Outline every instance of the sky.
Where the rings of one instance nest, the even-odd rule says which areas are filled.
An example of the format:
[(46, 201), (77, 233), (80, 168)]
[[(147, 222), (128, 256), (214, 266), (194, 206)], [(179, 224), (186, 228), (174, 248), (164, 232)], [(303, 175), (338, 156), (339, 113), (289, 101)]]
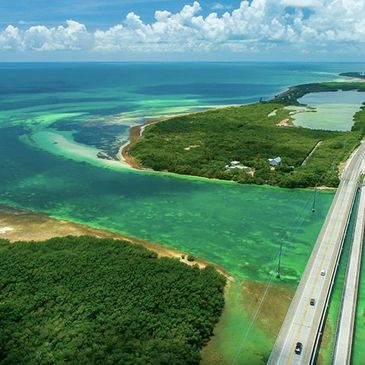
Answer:
[(316, 61), (365, 61), (365, 0), (203, 0), (199, 1), (175, 0), (0, 0), (0, 61), (30, 61), (34, 60), (49, 61), (170, 61)]

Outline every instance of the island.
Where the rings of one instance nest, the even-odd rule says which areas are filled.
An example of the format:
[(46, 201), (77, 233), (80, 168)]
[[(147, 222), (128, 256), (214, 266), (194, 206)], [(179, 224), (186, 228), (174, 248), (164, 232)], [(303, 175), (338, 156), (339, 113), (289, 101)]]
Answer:
[(200, 268), (194, 265), (187, 265), (171, 258), (159, 258), (157, 254), (139, 245), (120, 240), (87, 236), (67, 237), (50, 239), (44, 242), (11, 242), (0, 240), (1, 331), (0, 338), (3, 364), (39, 364), (54, 363), (95, 364), (99, 363), (112, 364), (199, 364), (201, 348), (207, 343), (223, 310), (225, 278), (212, 267)]
[(135, 131), (129, 145), (124, 147), (123, 154), (132, 166), (166, 172), (235, 181), (241, 183), (266, 184), (290, 188), (324, 187), (335, 188), (339, 183), (339, 174), (344, 163), (359, 144), (365, 133), (365, 104), (354, 116), (354, 123), (350, 131), (336, 131), (302, 128), (293, 125), (293, 112), (288, 106), (303, 106), (298, 99), (310, 93), (345, 91), (355, 90), (365, 92), (365, 82), (358, 82), (331, 82), (304, 84), (292, 87), (269, 101), (261, 101), (253, 104), (224, 108), (175, 117), (145, 126), (137, 139)]
[(342, 76), (354, 78), (365, 79), (365, 73), (361, 72), (344, 72), (346, 73), (341, 73), (338, 75)]

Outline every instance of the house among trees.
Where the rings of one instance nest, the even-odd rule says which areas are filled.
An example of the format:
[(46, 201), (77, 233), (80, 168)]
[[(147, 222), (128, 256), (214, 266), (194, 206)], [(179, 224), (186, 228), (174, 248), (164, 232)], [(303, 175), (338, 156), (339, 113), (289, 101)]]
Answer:
[(240, 161), (231, 161), (230, 164), (225, 166), (226, 169), (244, 169), (244, 167), (241, 163)]
[(236, 170), (234, 169), (242, 170), (247, 174), (253, 177), (255, 172), (256, 171), (252, 168), (244, 165), (239, 161), (231, 161), (230, 163), (225, 166), (226, 170)]
[(275, 167), (276, 166), (280, 165), (282, 161), (281, 157), (277, 156), (279, 157), (277, 157), (273, 159), (268, 159), (270, 165)]

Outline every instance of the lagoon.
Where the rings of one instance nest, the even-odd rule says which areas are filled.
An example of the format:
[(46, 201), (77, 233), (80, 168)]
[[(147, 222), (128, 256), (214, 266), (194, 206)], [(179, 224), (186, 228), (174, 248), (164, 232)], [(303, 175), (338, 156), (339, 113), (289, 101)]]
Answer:
[(355, 113), (359, 111), (362, 104), (365, 100), (365, 93), (354, 91), (339, 91), (335, 92), (329, 92), (311, 93), (306, 95), (298, 100), (300, 103), (309, 106), (305, 109), (299, 108), (300, 109), (293, 108), (293, 110), (299, 111), (293, 115), (295, 125), (302, 127), (314, 129), (320, 129), (338, 131), (350, 131), (353, 124), (353, 117)]
[[(255, 322), (243, 339), (242, 329), (247, 329), (252, 321), (252, 312), (242, 312), (241, 282), (259, 288), (257, 295), (261, 296), (276, 269), (279, 247), (283, 242), (283, 281), (274, 281), (274, 287), (286, 293), (294, 291), (333, 197), (333, 192), (322, 192), (317, 195), (317, 211), (311, 212), (314, 196), (311, 190), (288, 190), (262, 186), (244, 186), (233, 183), (155, 173), (132, 171), (114, 162), (97, 159), (98, 145), (109, 137), (94, 129), (95, 125), (120, 125), (128, 127), (159, 116), (223, 105), (257, 101), (261, 96), (268, 99), (289, 85), (317, 81), (327, 81), (335, 78), (336, 73), (353, 69), (354, 65), (336, 64), (179, 64), (0, 64), (1, 89), (0, 97), (0, 203), (47, 214), (54, 217), (126, 234), (176, 248), (220, 265), (233, 275), (238, 286), (232, 291), (232, 304), (226, 317), (225, 340), (216, 346), (223, 358), (230, 362), (234, 359), (239, 363), (261, 364), (270, 351), (276, 335)], [(128, 136), (122, 127), (119, 138), (122, 144)], [(82, 134), (84, 143), (75, 141), (75, 133)], [(243, 299), (249, 299), (247, 286), (243, 286)], [(359, 307), (359, 314), (365, 304), (363, 299)], [(73, 127), (67, 131), (64, 125)]]

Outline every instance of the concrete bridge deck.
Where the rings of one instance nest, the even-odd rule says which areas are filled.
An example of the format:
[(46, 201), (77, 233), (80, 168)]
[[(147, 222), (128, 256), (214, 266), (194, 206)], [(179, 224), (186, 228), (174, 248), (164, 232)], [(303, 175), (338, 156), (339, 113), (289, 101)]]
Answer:
[(352, 343), (356, 312), (357, 297), (362, 257), (362, 252), (364, 236), (365, 222), (365, 186), (362, 184), (360, 191), (360, 198), (357, 217), (354, 234), (347, 271), (343, 294), (340, 318), (338, 326), (335, 350), (333, 360), (333, 364), (338, 365), (345, 365), (350, 364), (351, 359)]
[[(340, 183), (326, 219), (298, 287), (280, 331), (268, 362), (271, 365), (277, 364), (281, 365), (296, 364), (310, 364), (314, 362), (329, 300), (351, 213), (358, 186), (359, 177), (361, 173), (365, 156), (365, 144), (361, 144), (347, 163)], [(302, 350), (300, 354), (295, 354), (295, 349), (298, 342), (302, 343)], [(315, 305), (310, 305), (311, 298), (315, 301)]]

